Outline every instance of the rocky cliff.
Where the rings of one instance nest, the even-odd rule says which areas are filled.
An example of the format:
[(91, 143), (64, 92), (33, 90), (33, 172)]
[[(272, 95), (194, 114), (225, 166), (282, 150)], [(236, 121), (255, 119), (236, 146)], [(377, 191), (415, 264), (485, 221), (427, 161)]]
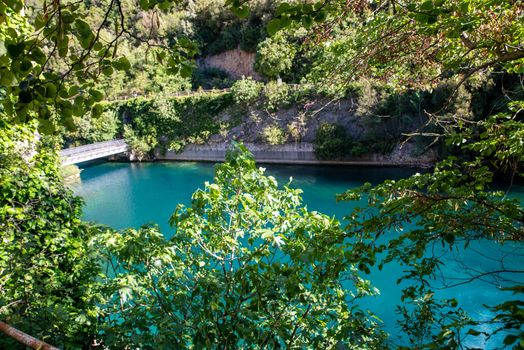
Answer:
[(251, 53), (243, 51), (239, 48), (227, 51), (218, 54), (197, 59), (197, 65), (201, 68), (218, 68), (226, 72), (234, 79), (240, 79), (243, 77), (251, 77), (257, 80), (261, 80), (262, 78), (254, 69), (255, 57), (255, 53)]

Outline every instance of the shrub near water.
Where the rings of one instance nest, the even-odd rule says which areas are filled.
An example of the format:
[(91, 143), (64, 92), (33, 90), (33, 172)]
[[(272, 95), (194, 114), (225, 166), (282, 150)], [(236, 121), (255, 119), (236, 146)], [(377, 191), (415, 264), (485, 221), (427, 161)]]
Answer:
[(267, 110), (271, 112), (275, 112), (282, 108), (286, 107), (290, 101), (289, 86), (281, 81), (272, 81), (267, 83), (264, 87), (263, 91), (264, 99), (264, 106)]
[[(46, 138), (38, 140), (34, 124), (27, 126), (5, 127), (0, 124), (0, 316), (1, 320), (21, 330), (62, 348), (74, 349), (81, 348), (89, 342), (95, 332), (98, 308), (97, 284), (96, 279), (100, 266), (95, 252), (90, 249), (89, 241), (96, 231), (81, 220), (82, 201), (64, 186), (60, 175), (58, 158), (51, 148), (53, 144)], [(8, 337), (1, 335), (0, 340), (0, 349), (19, 349), (18, 345)]]
[(285, 143), (286, 139), (286, 137), (283, 130), (277, 126), (275, 125), (270, 125), (272, 126), (267, 126), (263, 131), (263, 136), (266, 142), (270, 144), (271, 145), (279, 145)]
[(349, 150), (348, 143), (348, 138), (345, 129), (341, 126), (336, 124), (322, 123), (316, 133), (314, 143), (314, 149), (316, 157), (323, 160), (336, 159), (340, 159), (347, 155)]

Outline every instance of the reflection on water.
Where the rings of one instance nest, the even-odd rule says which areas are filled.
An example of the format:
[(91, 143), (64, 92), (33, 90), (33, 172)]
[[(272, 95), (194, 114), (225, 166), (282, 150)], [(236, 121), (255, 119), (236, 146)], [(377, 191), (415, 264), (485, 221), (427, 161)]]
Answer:
[[(202, 188), (205, 181), (212, 181), (214, 165), (207, 163), (190, 163), (172, 162), (168, 163), (104, 163), (87, 167), (81, 172), (82, 183), (75, 187), (75, 192), (85, 198), (84, 218), (117, 228), (138, 227), (146, 223), (157, 223), (168, 238), (172, 232), (167, 221), (178, 203), (189, 204), (193, 192), (198, 188)], [(509, 244), (502, 246), (493, 242), (481, 241), (472, 244), (465, 253), (459, 248), (452, 251), (439, 245), (434, 246), (436, 254), (442, 254), (447, 262), (434, 284), (442, 289), (436, 292), (438, 297), (458, 299), (461, 306), (475, 318), (493, 316), (482, 304), (493, 305), (513, 298), (512, 294), (499, 290), (504, 283), (489, 276), (474, 279), (465, 285), (460, 283), (472, 278), (468, 273), (473, 269), (479, 273), (499, 269), (502, 261), (505, 268), (523, 269), (524, 257), (521, 245)], [(310, 210), (316, 210), (341, 219), (353, 209), (355, 203), (336, 203), (335, 195), (368, 182), (377, 184), (386, 179), (399, 179), (413, 174), (417, 170), (396, 168), (288, 166), (266, 165), (267, 173), (276, 177), (281, 185), (293, 178), (292, 186), (303, 189), (303, 199)], [(386, 331), (396, 334), (395, 322), (397, 318), (395, 307), (400, 299), (400, 287), (396, 283), (403, 270), (402, 266), (389, 264), (381, 271), (374, 269), (368, 277), (381, 292), (381, 296), (367, 300), (361, 305), (376, 312), (384, 322)], [(524, 187), (513, 185), (511, 196), (524, 198)], [(480, 339), (469, 345), (484, 348), (491, 347)], [(509, 279), (523, 280), (520, 275), (504, 275)], [(442, 280), (449, 285), (458, 285), (452, 288), (442, 288)]]

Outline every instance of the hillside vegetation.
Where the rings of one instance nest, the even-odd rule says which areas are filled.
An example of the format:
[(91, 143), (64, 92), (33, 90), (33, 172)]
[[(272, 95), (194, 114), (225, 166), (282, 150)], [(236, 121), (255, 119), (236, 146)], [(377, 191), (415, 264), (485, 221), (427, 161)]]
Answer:
[(472, 120), (479, 120), (500, 109), (505, 97), (500, 88), (502, 84), (518, 89), (518, 81), (508, 77), (492, 76), (466, 84), (456, 91), (452, 83), (445, 81), (431, 91), (408, 91), (398, 92), (381, 85), (366, 81), (354, 83), (344, 95), (334, 96), (314, 90), (311, 84), (289, 85), (280, 81), (258, 82), (252, 79), (243, 79), (236, 81), (229, 92), (209, 91), (194, 92), (187, 96), (173, 96), (160, 94), (149, 97), (140, 97), (105, 103), (102, 115), (93, 119), (88, 116), (75, 118), (76, 130), (65, 134), (66, 139), (71, 145), (101, 141), (125, 137), (139, 160), (154, 160), (154, 153), (168, 151), (181, 152), (188, 143), (200, 144), (239, 141), (273, 145), (306, 142), (315, 144), (317, 158), (321, 160), (345, 159), (366, 154), (388, 154), (408, 142), (412, 147), (405, 147), (406, 156), (414, 159), (425, 153), (435, 152), (443, 156), (450, 154), (461, 155), (460, 149), (444, 143), (435, 136), (443, 132), (444, 126), (431, 122), (431, 114), (438, 113), (445, 117), (459, 114)]

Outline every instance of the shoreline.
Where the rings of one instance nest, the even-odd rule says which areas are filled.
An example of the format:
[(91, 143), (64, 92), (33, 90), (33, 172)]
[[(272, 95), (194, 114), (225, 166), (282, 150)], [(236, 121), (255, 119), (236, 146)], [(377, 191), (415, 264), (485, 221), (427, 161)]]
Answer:
[[(377, 154), (367, 154), (344, 159), (324, 160), (316, 159), (312, 143), (302, 143), (300, 144), (287, 144), (274, 146), (263, 144), (244, 144), (253, 155), (257, 163), (262, 164), (295, 165), (318, 166), (361, 167), (380, 167), (388, 168), (396, 167), (401, 168), (432, 169), (437, 161), (427, 157), (419, 157), (407, 156), (398, 152), (389, 155)], [(230, 146), (227, 142), (218, 144), (189, 145), (180, 153), (169, 151), (162, 153), (157, 150), (153, 156), (139, 160), (130, 152), (105, 158), (109, 161), (116, 162), (200, 162), (215, 163), (224, 161), (226, 152)]]
[[(382, 167), (398, 167), (421, 168), (427, 169), (433, 167), (435, 163), (435, 159), (425, 157), (415, 157), (410, 155), (406, 155), (407, 151), (395, 150), (390, 155), (374, 154), (374, 153), (334, 160), (320, 160), (316, 158), (313, 143), (298, 143), (275, 145), (248, 143), (243, 143), (253, 155), (257, 163), (266, 164), (300, 165), (359, 166)], [(206, 144), (202, 145), (192, 144), (186, 146), (182, 152), (178, 153), (168, 151), (163, 154), (156, 152), (153, 160), (158, 161), (186, 161), (209, 162), (224, 162), (226, 152), (230, 147), (230, 143), (219, 143), (217, 144)], [(128, 159), (132, 160), (132, 156)]]
[[(405, 162), (401, 163), (389, 162), (365, 161), (337, 160), (294, 160), (272, 159), (259, 159), (255, 158), (256, 163), (265, 164), (292, 165), (324, 166), (338, 166), (342, 167), (346, 166), (365, 167), (378, 167), (376, 168), (385, 167), (399, 167), (410, 168), (429, 169), (434, 167), (433, 163), (427, 163)], [(186, 157), (180, 157), (176, 159), (158, 158), (141, 161), (143, 163), (168, 162), (194, 162), (217, 163), (224, 162), (224, 158), (208, 158)], [(118, 160), (110, 160), (114, 162), (127, 162), (134, 163), (138, 161), (120, 159)]]

